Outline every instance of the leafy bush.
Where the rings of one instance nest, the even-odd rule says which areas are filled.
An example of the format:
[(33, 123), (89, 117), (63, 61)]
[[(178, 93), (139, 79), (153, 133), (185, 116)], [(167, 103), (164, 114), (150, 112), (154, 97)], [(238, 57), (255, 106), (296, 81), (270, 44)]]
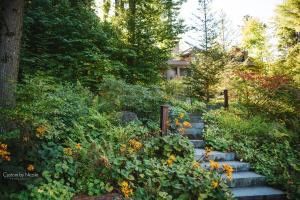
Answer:
[(289, 199), (296, 199), (300, 193), (299, 189), (300, 183), (299, 176), (300, 178), (300, 158), (297, 152), (299, 151), (297, 143), (292, 135), (283, 125), (276, 122), (271, 122), (261, 116), (250, 116), (242, 110), (236, 109), (231, 109), (230, 112), (222, 110), (212, 111), (208, 112), (205, 116), (207, 127), (205, 131), (205, 138), (207, 143), (217, 150), (228, 151), (232, 151), (236, 152), (238, 157), (243, 159), (251, 163), (253, 168), (258, 172), (266, 176), (267, 180), (270, 184), (284, 188), (289, 194)]
[[(126, 197), (138, 199), (232, 199), (227, 187), (216, 171), (207, 171), (201, 168), (199, 163), (193, 160), (193, 148), (187, 139), (178, 134), (161, 136), (156, 132), (152, 132), (140, 122), (121, 124), (114, 120), (115, 112), (103, 113), (105, 106), (113, 102), (101, 96), (95, 97), (85, 88), (78, 84), (77, 85), (58, 83), (52, 78), (46, 77), (25, 78), (25, 83), (20, 87), (18, 104), (16, 110), (5, 113), (9, 119), (16, 122), (15, 126), (11, 127), (11, 132), (0, 134), (1, 148), (0, 168), (1, 172), (29, 172), (38, 174), (37, 178), (9, 180), (5, 178), (1, 183), (1, 197), (8, 199), (70, 199), (76, 194), (99, 195), (112, 192), (122, 193)], [(156, 106), (157, 99), (150, 95), (152, 91), (135, 85), (132, 89), (138, 93), (138, 89), (143, 89), (145, 94), (144, 99), (145, 108), (152, 110), (150, 106), (153, 101)], [(114, 95), (111, 90), (110, 96), (118, 97), (117, 93), (121, 95), (121, 105), (134, 105), (128, 102), (131, 97), (126, 97), (126, 93), (120, 94), (117, 90)], [(125, 89), (130, 90), (129, 86), (125, 84)], [(115, 80), (111, 83), (119, 82)]]
[(100, 97), (103, 101), (102, 106), (103, 111), (107, 111), (108, 112), (112, 110), (118, 110), (118, 111), (122, 110), (131, 111), (137, 113), (138, 117), (142, 119), (148, 119), (156, 120), (158, 119), (160, 106), (164, 103), (163, 97), (165, 96), (163, 92), (157, 87), (149, 87), (149, 88), (139, 85), (126, 84), (123, 80), (118, 80), (113, 77), (109, 76), (104, 78), (103, 82), (99, 85), (99, 89)]

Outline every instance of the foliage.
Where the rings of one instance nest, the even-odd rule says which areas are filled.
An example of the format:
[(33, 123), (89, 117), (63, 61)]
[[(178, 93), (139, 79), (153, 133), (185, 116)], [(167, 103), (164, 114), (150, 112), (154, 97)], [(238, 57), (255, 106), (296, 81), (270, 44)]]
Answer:
[(245, 109), (231, 109), (230, 112), (222, 110), (212, 111), (208, 112), (205, 116), (207, 127), (205, 131), (205, 140), (215, 149), (225, 151), (233, 151), (237, 153), (238, 158), (251, 163), (256, 171), (266, 176), (268, 183), (284, 188), (289, 194), (289, 199), (296, 199), (299, 195), (299, 189), (300, 182), (299, 178), (300, 172), (300, 168), (299, 164), (300, 158), (298, 153), (299, 149), (299, 137), (298, 139), (281, 124), (277, 122), (268, 121), (265, 117), (259, 115), (251, 116), (248, 115)]
[(118, 80), (114, 78), (109, 76), (104, 78), (103, 82), (98, 86), (99, 90), (100, 96), (104, 101), (101, 106), (101, 109), (108, 112), (114, 110), (120, 111), (123, 110), (134, 112), (142, 119), (151, 119), (153, 120), (158, 119), (160, 105), (162, 105), (164, 101), (163, 97), (166, 96), (163, 91), (160, 90), (160, 88), (154, 86), (152, 87), (147, 87), (140, 85), (127, 84), (122, 80)]
[[(17, 179), (13, 182), (5, 178), (1, 184), (1, 196), (7, 199), (70, 199), (76, 194), (99, 195), (112, 192), (121, 192), (126, 198), (141, 199), (230, 199), (231, 195), (227, 187), (215, 171), (206, 171), (199, 167), (199, 162), (194, 168), (193, 147), (187, 139), (178, 134), (161, 136), (154, 132), (150, 132), (148, 128), (139, 122), (120, 124), (115, 118), (115, 112), (104, 113), (102, 104), (112, 100), (95, 96), (79, 84), (59, 83), (53, 77), (26, 77), (23, 84), (19, 89), (19, 98), (16, 110), (5, 113), (9, 119), (17, 122), (16, 127), (11, 132), (3, 133), (0, 138), (1, 146), (9, 153), (11, 160), (0, 158), (1, 166), (1, 171), (14, 172), (29, 172), (39, 175), (35, 178)], [(122, 95), (117, 89), (115, 96)], [(143, 100), (151, 99), (150, 95)]]
[(260, 72), (251, 71), (247, 70), (240, 70), (236, 69), (234, 73), (233, 78), (235, 78), (234, 87), (237, 93), (239, 102), (248, 107), (248, 111), (253, 114), (263, 113), (270, 118), (279, 121), (285, 122), (287, 126), (296, 130), (297, 128), (296, 122), (299, 117), (299, 101), (297, 95), (299, 91), (292, 79), (287, 75), (275, 74), (273, 75)]
[(194, 17), (192, 29), (197, 37), (195, 38), (191, 38), (194, 40), (191, 42), (187, 42), (191, 45), (189, 46), (195, 47), (200, 50), (203, 51), (207, 51), (214, 47), (216, 44), (217, 36), (218, 38), (217, 31), (218, 23), (216, 20), (215, 14), (213, 12), (211, 8), (212, 4), (212, 0), (198, 0), (198, 5), (197, 12), (192, 16)]
[(242, 44), (243, 48), (249, 51), (249, 55), (260, 59), (267, 58), (268, 56), (268, 50), (269, 46), (266, 34), (266, 25), (261, 22), (257, 19), (252, 17), (246, 16), (244, 19), (244, 25), (242, 29), (242, 37), (243, 35)]
[(133, 54), (119, 38), (118, 32), (115, 28), (108, 24), (101, 22), (93, 10), (87, 5), (80, 3), (74, 4), (69, 0), (60, 1), (46, 0), (35, 0), (27, 3), (24, 21), (24, 31), (23, 48), (21, 58), (21, 74), (27, 73), (32, 74), (38, 71), (43, 71), (62, 80), (67, 80), (73, 82), (79, 80), (84, 85), (94, 89), (95, 84), (101, 80), (103, 75), (112, 74), (119, 76), (126, 76), (126, 60), (123, 58)]
[(218, 47), (216, 47), (208, 51), (200, 52), (196, 55), (196, 62), (192, 64), (189, 70), (189, 75), (186, 79), (186, 84), (191, 87), (190, 96), (199, 98), (201, 100), (205, 100), (207, 103), (213, 95), (215, 91), (216, 84), (220, 81), (220, 74), (224, 68), (226, 61), (226, 56), (222, 50)]
[[(128, 0), (117, 5), (117, 13), (111, 17), (114, 26), (118, 27), (121, 33), (121, 37), (134, 53), (129, 57), (127, 57), (127, 61), (129, 74), (130, 77), (126, 78), (127, 81), (133, 83), (139, 82), (152, 83), (159, 81), (161, 77), (161, 71), (167, 69), (166, 61), (170, 55), (171, 49), (175, 46), (178, 41), (178, 35), (183, 32), (183, 28), (182, 21), (177, 18), (179, 12), (180, 6), (183, 2), (183, 0), (165, 0), (143, 1)], [(127, 3), (127, 9), (124, 3)]]
[(277, 29), (277, 35), (278, 35), (280, 39), (279, 44), (280, 49), (284, 51), (287, 51), (285, 50), (294, 46), (299, 42), (300, 38), (299, 34), (300, 30), (299, 15), (300, 11), (299, 0), (287, 0), (277, 7), (276, 14), (276, 18), (275, 22)]

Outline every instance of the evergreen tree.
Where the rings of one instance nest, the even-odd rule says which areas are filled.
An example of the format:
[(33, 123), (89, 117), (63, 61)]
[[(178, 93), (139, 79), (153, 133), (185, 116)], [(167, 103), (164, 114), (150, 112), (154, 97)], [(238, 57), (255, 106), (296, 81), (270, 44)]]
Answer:
[(244, 19), (244, 24), (242, 28), (242, 37), (243, 35), (242, 42), (242, 47), (248, 51), (250, 56), (257, 58), (262, 60), (266, 58), (270, 55), (268, 51), (269, 47), (268, 39), (266, 33), (267, 28), (266, 25), (261, 22), (257, 19), (250, 16), (245, 16)]
[(201, 51), (196, 54), (196, 61), (190, 66), (189, 71), (189, 75), (186, 80), (186, 84), (190, 86), (191, 90), (190, 97), (196, 97), (207, 102), (209, 102), (215, 92), (216, 86), (220, 79), (220, 74), (223, 70), (226, 63), (226, 57), (223, 50), (221, 46), (216, 46), (213, 48), (211, 48), (207, 51)]
[(231, 22), (229, 21), (225, 12), (221, 11), (220, 14), (219, 19), (220, 17), (219, 24), (218, 41), (219, 43), (222, 47), (224, 51), (228, 51), (233, 44), (236, 37), (236, 32), (233, 30)]
[(275, 20), (277, 30), (277, 34), (279, 38), (279, 49), (282, 54), (282, 61), (277, 69), (277, 73), (286, 74), (290, 75), (300, 87), (300, 0), (286, 0), (283, 4), (279, 5), (276, 11), (276, 22)]
[(279, 46), (281, 50), (285, 51), (289, 48), (294, 46), (300, 42), (300, 0), (285, 0), (284, 4), (279, 5), (276, 11), (276, 21), (275, 21), (277, 29), (277, 33), (279, 37), (280, 41), (279, 42)]
[(161, 80), (161, 72), (165, 70), (168, 67), (166, 62), (169, 58), (171, 50), (179, 40), (178, 35), (183, 32), (183, 27), (182, 23), (177, 17), (179, 12), (180, 6), (183, 2), (183, 0), (155, 0), (151, 1), (135, 0), (130, 0), (126, 1), (119, 1), (119, 6), (117, 6), (117, 10), (118, 14), (112, 17), (113, 24), (121, 31), (122, 38), (134, 53), (127, 60), (128, 69), (129, 73), (126, 81), (133, 82), (153, 83)]
[(196, 48), (204, 51), (207, 51), (215, 45), (217, 40), (218, 34), (218, 23), (216, 19), (215, 13), (213, 13), (211, 9), (212, 1), (213, 0), (199, 0), (199, 6), (197, 9), (197, 13), (193, 14), (194, 19), (193, 20), (192, 32), (191, 41), (186, 42), (191, 46), (198, 47)]

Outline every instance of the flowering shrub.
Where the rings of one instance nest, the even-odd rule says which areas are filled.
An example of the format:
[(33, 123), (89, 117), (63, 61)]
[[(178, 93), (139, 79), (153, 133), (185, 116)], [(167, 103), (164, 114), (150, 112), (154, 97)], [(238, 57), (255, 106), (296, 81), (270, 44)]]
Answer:
[[(0, 147), (1, 159), (0, 171), (13, 172), (27, 172), (39, 174), (37, 178), (30, 178), (26, 180), (18, 179), (13, 182), (5, 178), (1, 184), (1, 196), (5, 199), (70, 199), (74, 196), (83, 194), (91, 196), (114, 192), (122, 194), (124, 198), (143, 199), (231, 199), (231, 194), (217, 172), (204, 170), (194, 159), (194, 149), (191, 143), (184, 137), (176, 133), (171, 135), (161, 136), (156, 131), (152, 132), (142, 122), (137, 122), (126, 124), (121, 123), (117, 120), (113, 120), (116, 112), (104, 113), (99, 97), (95, 97), (80, 85), (44, 84), (52, 79), (38, 80), (32, 79), (21, 88), (20, 102), (15, 112), (8, 115), (17, 122), (18, 130), (2, 134)], [(174, 112), (181, 121), (183, 127), (190, 127), (187, 114), (182, 110)], [(12, 161), (4, 160), (7, 155)], [(30, 95), (33, 90), (37, 94)]]
[(240, 102), (246, 106), (250, 112), (255, 114), (259, 113), (263, 113), (269, 117), (273, 119), (280, 120), (286, 123), (290, 127), (298, 130), (297, 120), (300, 116), (299, 88), (296, 87), (291, 77), (284, 75), (266, 75), (260, 72), (246, 71), (236, 70), (233, 74), (236, 80), (234, 87), (237, 92), (237, 96)]
[[(273, 121), (271, 122), (261, 116), (250, 117), (247, 112), (231, 107), (230, 111), (217, 110), (208, 112), (205, 116), (207, 127), (205, 131), (205, 139), (208, 145), (212, 146), (215, 150), (232, 151), (236, 152), (237, 156), (252, 164), (253, 167), (257, 172), (266, 176), (268, 183), (277, 186), (279, 185), (287, 191), (290, 199), (296, 199), (300, 194), (298, 189), (300, 185), (299, 179), (300, 175), (299, 171), (300, 167), (299, 163), (300, 161), (298, 141), (292, 135), (283, 125)], [(232, 171), (231, 166), (223, 166), (228, 178), (230, 179)], [(216, 164), (212, 164), (213, 167), (217, 168)]]

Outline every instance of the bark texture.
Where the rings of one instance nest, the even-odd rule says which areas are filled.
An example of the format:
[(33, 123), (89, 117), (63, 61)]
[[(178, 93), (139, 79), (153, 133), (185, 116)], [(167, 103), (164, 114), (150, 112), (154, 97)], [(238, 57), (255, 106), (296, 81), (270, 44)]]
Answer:
[(22, 36), (23, 22), (24, 0), (2, 0), (0, 3), (2, 7), (1, 14), (1, 19), (0, 54), (0, 108), (7, 107), (13, 107), (15, 104), (15, 93), (19, 67), (20, 57), (21, 38)]

